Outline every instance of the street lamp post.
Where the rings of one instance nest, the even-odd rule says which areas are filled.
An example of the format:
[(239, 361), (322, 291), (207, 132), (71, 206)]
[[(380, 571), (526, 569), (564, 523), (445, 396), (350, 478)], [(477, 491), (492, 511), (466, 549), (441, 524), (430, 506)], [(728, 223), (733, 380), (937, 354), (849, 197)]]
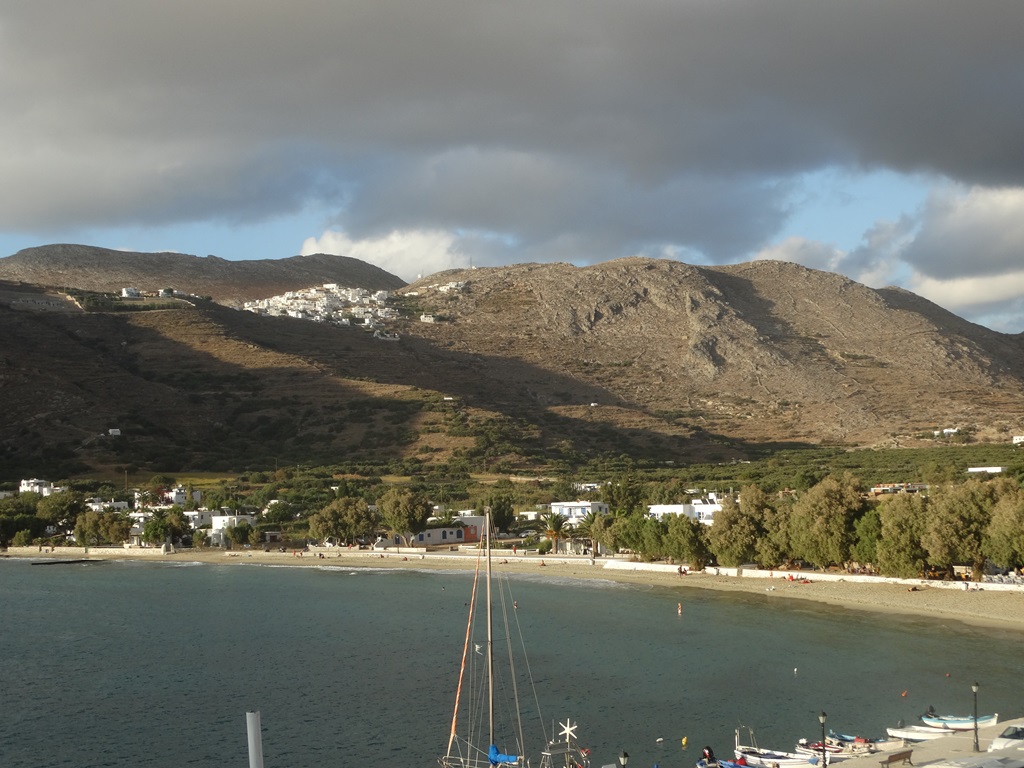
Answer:
[(973, 694), (974, 740), (973, 746), (974, 752), (979, 752), (978, 725), (978, 716), (977, 695), (979, 688), (978, 682), (974, 682), (971, 687)]
[(618, 758), (618, 761), (621, 768), (626, 768), (627, 763), (629, 758), (628, 752), (623, 751)]
[(826, 712), (821, 711), (818, 717), (821, 727), (822, 734), (821, 737), (821, 749), (822, 755), (821, 766), (824, 768), (827, 764), (826, 740), (825, 727), (827, 716)]

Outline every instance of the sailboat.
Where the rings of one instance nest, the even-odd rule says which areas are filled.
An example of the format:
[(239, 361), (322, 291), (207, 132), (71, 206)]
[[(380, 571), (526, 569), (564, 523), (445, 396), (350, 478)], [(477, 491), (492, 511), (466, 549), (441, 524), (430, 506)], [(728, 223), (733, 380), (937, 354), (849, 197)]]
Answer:
[[(492, 587), (490, 515), (485, 515), (483, 546), (474, 576), (462, 657), (447, 750), (438, 760), (442, 768), (492, 768), (509, 765), (530, 768), (533, 764), (523, 752), (525, 743), (511, 635), (509, 625), (515, 614), (515, 602), (502, 590), (496, 602)], [(590, 768), (589, 750), (579, 746), (576, 737), (577, 724), (566, 718), (557, 737), (548, 739), (543, 722), (539, 720), (546, 746), (539, 753), (537, 768)], [(497, 638), (508, 650), (509, 675), (499, 675), (495, 666), (495, 641), (494, 614), (498, 607), (504, 636)], [(481, 560), (484, 565), (484, 585), (483, 608), (487, 641), (475, 643), (472, 631), (481, 629), (477, 621)], [(509, 694), (501, 710), (508, 722), (503, 725), (496, 720), (496, 690)], [(513, 608), (511, 618), (507, 609), (511, 604)], [(477, 677), (483, 678), (479, 685), (473, 680)]]

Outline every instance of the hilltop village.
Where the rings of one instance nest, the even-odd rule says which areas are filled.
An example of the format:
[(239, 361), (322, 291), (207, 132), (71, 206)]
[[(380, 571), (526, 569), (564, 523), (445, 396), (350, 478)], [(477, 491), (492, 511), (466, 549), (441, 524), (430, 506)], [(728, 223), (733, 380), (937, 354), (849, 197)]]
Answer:
[(259, 315), (283, 316), (342, 325), (361, 325), (373, 327), (380, 321), (398, 318), (397, 309), (388, 306), (390, 291), (372, 291), (329, 283), (321, 286), (293, 291), (263, 299), (244, 302), (243, 309)]

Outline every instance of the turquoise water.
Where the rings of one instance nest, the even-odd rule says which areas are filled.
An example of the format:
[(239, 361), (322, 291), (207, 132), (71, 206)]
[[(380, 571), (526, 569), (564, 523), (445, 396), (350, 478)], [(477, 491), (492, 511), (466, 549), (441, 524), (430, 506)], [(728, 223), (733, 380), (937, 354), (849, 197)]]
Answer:
[[(0, 718), (0, 766), (162, 766), (247, 766), (245, 711), (261, 710), (266, 768), (433, 766), (445, 746), (471, 579), (464, 573), (118, 562), (36, 566), (7, 559), (0, 562)], [(643, 588), (600, 582), (523, 578), (512, 583), (543, 714), (548, 722), (573, 719), (596, 767), (613, 762), (620, 750), (629, 751), (632, 766), (691, 767), (705, 743), (727, 754), (736, 726), (752, 726), (761, 745), (787, 750), (800, 737), (821, 733), (816, 714), (824, 708), (835, 730), (877, 737), (900, 719), (911, 722), (931, 704), (942, 713), (970, 714), (972, 681), (980, 682), (979, 711), (1023, 716), (1021, 636), (922, 619), (902, 619), (745, 595)]]

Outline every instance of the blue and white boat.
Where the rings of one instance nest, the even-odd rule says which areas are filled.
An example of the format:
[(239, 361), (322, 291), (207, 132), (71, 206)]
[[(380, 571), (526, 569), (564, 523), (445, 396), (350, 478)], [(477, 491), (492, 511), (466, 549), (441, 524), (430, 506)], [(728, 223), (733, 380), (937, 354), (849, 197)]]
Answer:
[(961, 716), (939, 715), (927, 713), (921, 716), (921, 720), (928, 726), (936, 728), (943, 728), (956, 731), (974, 730), (976, 723), (979, 728), (998, 724), (998, 713), (978, 717), (976, 722), (974, 716)]

